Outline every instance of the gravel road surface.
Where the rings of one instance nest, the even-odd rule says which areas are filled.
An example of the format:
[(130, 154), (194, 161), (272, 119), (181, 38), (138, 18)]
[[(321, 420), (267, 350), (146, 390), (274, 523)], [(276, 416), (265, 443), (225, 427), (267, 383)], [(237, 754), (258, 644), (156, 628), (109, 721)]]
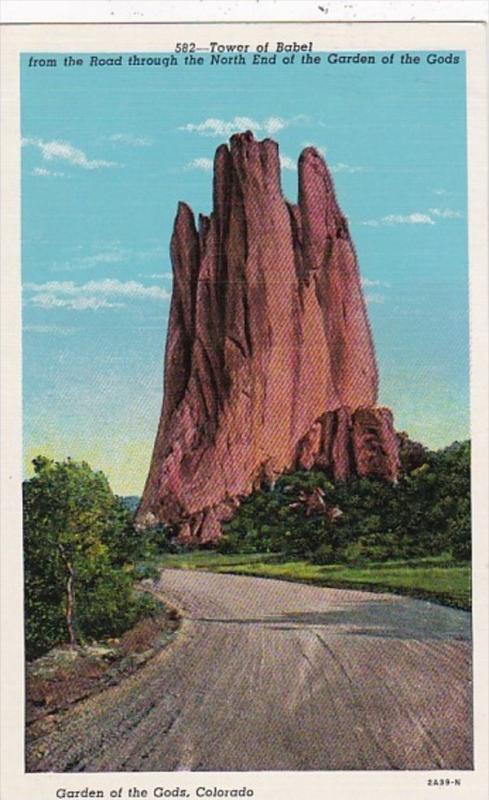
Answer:
[(472, 768), (470, 613), (395, 595), (320, 588), (282, 581), (190, 571), (164, 570), (157, 588), (161, 596), (181, 608), (185, 619), (173, 642), (131, 677), (75, 706), (54, 722), (52, 731), (28, 746), (27, 770), (56, 772), (216, 770), (397, 770), (468, 769)]

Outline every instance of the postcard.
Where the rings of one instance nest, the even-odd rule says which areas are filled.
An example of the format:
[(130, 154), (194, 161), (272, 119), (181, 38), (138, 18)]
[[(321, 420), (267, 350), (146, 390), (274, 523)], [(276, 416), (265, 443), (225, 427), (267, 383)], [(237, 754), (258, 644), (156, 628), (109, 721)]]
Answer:
[(483, 24), (220, 23), (202, 24), (6, 26), (3, 31), (2, 361), (4, 388), (3, 556), (5, 560), (3, 798), (74, 798), (207, 798), (432, 797), (480, 798), (487, 788), (487, 493), (487, 195), (485, 35)]

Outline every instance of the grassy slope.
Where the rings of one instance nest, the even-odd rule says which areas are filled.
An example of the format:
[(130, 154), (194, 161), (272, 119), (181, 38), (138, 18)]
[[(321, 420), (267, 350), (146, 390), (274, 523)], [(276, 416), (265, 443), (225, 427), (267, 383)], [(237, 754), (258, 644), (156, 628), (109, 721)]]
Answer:
[(464, 609), (471, 609), (470, 564), (455, 564), (448, 558), (441, 556), (408, 561), (395, 561), (362, 565), (315, 565), (305, 561), (282, 561), (279, 556), (271, 554), (242, 554), (224, 555), (209, 551), (194, 551), (186, 554), (164, 555), (157, 566), (190, 569), (204, 569), (212, 571), (272, 578), (310, 583), (322, 586), (362, 589), (372, 591), (388, 591), (433, 600), (448, 605)]

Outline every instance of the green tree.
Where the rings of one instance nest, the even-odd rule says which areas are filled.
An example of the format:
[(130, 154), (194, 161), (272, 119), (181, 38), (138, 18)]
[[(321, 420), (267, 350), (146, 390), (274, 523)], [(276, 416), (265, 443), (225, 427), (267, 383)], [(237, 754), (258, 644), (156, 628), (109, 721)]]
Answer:
[(103, 633), (100, 620), (105, 620), (106, 634), (116, 633), (117, 629), (130, 623), (137, 613), (137, 605), (132, 596), (132, 579), (123, 566), (129, 563), (135, 547), (135, 540), (130, 522), (130, 514), (112, 492), (103, 472), (94, 472), (86, 462), (78, 463), (68, 459), (64, 462), (58, 462), (39, 456), (33, 461), (35, 476), (24, 483), (24, 535), (26, 638), (28, 655), (35, 655), (66, 639), (74, 646), (85, 636)]

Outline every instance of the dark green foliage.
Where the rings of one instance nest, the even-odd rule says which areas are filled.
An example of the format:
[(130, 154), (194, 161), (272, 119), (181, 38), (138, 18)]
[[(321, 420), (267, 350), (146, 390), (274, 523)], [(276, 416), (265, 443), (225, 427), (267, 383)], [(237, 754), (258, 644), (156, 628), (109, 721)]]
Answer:
[(334, 563), (336, 559), (336, 553), (334, 545), (329, 542), (324, 542), (310, 555), (310, 560), (313, 564), (324, 565)]
[(105, 476), (100, 472), (95, 472), (85, 463), (77, 463), (69, 460), (60, 464), (39, 456), (34, 462), (35, 476), (24, 483), (25, 630), (27, 658), (36, 657), (56, 644), (67, 641), (76, 642), (101, 636), (117, 635), (136, 621), (144, 610), (140, 601), (133, 595), (133, 579), (129, 571), (131, 563), (141, 548), (141, 541), (132, 525), (132, 515), (112, 492)]
[(164, 553), (173, 553), (184, 552), (188, 549), (178, 544), (175, 540), (175, 532), (170, 525), (157, 524), (151, 527), (137, 530), (136, 535), (138, 542), (138, 558), (141, 560), (149, 560), (155, 556)]
[(130, 574), (114, 568), (108, 563), (100, 562), (86, 570), (80, 569), (77, 600), (78, 606), (78, 628), (82, 637), (93, 639), (97, 639), (109, 636), (118, 636), (134, 624), (141, 616), (142, 609), (139, 602), (133, 594), (133, 581)]
[[(457, 443), (437, 452), (431, 452), (417, 443), (410, 442), (406, 437), (404, 441), (404, 472), (397, 485), (372, 479), (358, 479), (333, 485), (322, 471), (299, 472), (282, 476), (273, 489), (257, 492), (244, 500), (233, 520), (225, 526), (225, 535), (219, 546), (220, 552), (281, 552), (288, 556), (306, 558), (318, 565), (341, 561), (355, 563), (415, 558), (449, 552), (456, 561), (470, 559), (470, 442)], [(321, 487), (328, 508), (339, 508), (343, 514), (332, 521), (324, 514), (308, 515), (303, 499), (317, 487)]]
[(138, 580), (142, 580), (147, 579), (154, 580), (159, 577), (160, 571), (152, 561), (148, 561), (146, 562), (141, 562), (135, 565), (133, 576)]

